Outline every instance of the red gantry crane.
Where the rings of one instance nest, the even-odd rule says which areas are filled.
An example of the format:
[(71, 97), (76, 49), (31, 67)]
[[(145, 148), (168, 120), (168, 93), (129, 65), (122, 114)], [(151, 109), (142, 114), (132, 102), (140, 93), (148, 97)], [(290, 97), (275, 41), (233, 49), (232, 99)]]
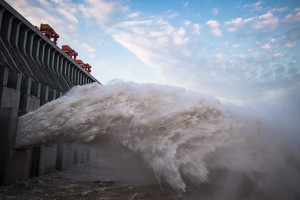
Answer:
[(68, 55), (75, 60), (76, 60), (76, 58), (78, 55), (78, 53), (73, 49), (69, 46), (67, 45), (62, 45), (62, 50)]
[(84, 64), (84, 69), (88, 72), (90, 73), (91, 71), (91, 66), (87, 63)]
[(91, 71), (91, 67), (88, 63), (84, 63), (82, 60), (79, 59), (75, 61), (88, 72), (90, 73)]
[(46, 36), (47, 37), (51, 40), (52, 38), (54, 39), (54, 43), (57, 44), (57, 40), (59, 37), (59, 36), (49, 24), (41, 24), (40, 27), (40, 32), (44, 33)]

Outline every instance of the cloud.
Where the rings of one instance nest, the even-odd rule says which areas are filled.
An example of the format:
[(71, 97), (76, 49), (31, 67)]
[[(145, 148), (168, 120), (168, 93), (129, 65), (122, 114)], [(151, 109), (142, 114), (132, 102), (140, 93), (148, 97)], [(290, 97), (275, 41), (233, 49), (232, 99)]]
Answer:
[(127, 16), (130, 18), (135, 18), (139, 16), (141, 14), (139, 12), (135, 12), (130, 14)]
[(67, 10), (61, 8), (57, 8), (57, 11), (66, 18), (66, 19), (75, 24), (78, 24), (78, 20), (72, 13)]
[(258, 19), (267, 19), (273, 17), (272, 11), (271, 13), (270, 11), (258, 17)]
[(206, 22), (206, 23), (211, 29), (212, 34), (216, 36), (216, 37), (220, 37), (222, 36), (222, 32), (221, 31), (218, 27), (219, 27), (219, 22), (215, 20), (210, 20)]
[(213, 36), (214, 35), (218, 37), (221, 37), (222, 35), (222, 33), (220, 29), (219, 28), (216, 28), (212, 29)]
[(251, 8), (251, 10), (256, 11), (260, 11), (262, 8), (262, 2), (260, 1), (257, 2), (252, 4), (246, 4), (243, 6), (241, 7), (246, 8)]
[(292, 28), (287, 31), (286, 36), (285, 36), (287, 40), (291, 42), (291, 41), (295, 41), (300, 39), (300, 27), (295, 27), (297, 28)]
[(254, 17), (249, 17), (251, 18), (244, 19), (240, 17), (238, 18), (232, 19), (229, 21), (227, 21), (223, 24), (228, 27), (227, 30), (227, 31), (231, 32), (235, 32), (239, 30), (240, 28), (241, 27), (247, 23), (248, 23), (254, 20)]
[(145, 63), (161, 71), (163, 68), (167, 68), (172, 66), (176, 66), (181, 63), (180, 59), (189, 55), (190, 53), (185, 46), (190, 39), (186, 36), (186, 30), (182, 27), (176, 28), (169, 24), (169, 22), (164, 20), (160, 18), (150, 20), (142, 21), (130, 21), (122, 22), (115, 26), (110, 29), (110, 33), (114, 39), (136, 55), (137, 57)]
[(251, 48), (249, 48), (248, 51), (250, 53), (251, 57), (252, 58), (256, 59), (259, 58), (259, 54), (260, 56), (259, 52), (256, 51)]
[(272, 55), (275, 57), (282, 57), (284, 55), (281, 53), (277, 52)]
[(286, 47), (291, 48), (295, 47), (295, 43), (293, 42), (287, 42), (286, 45)]
[(50, 7), (51, 5), (48, 1), (44, 0), (38, 0), (43, 6)]
[(261, 46), (261, 48), (267, 50), (271, 50), (272, 47), (271, 46), (269, 43), (265, 43), (267, 44)]
[(247, 4), (243, 7), (248, 7), (252, 8), (252, 10), (258, 11), (262, 9), (262, 5), (261, 7), (262, 3), (263, 2), (259, 1), (258, 2), (251, 4)]
[(185, 45), (188, 42), (189, 38), (187, 37), (185, 37), (185, 33), (186, 33), (185, 29), (182, 27), (180, 27), (173, 35), (173, 44), (177, 46)]
[(273, 30), (278, 24), (279, 20), (276, 16), (275, 18), (272, 12), (268, 12), (258, 17), (258, 21), (257, 21), (253, 24), (253, 28), (256, 29), (260, 29), (269, 30), (267, 31)]
[(166, 10), (168, 11), (164, 12), (164, 14), (167, 18), (171, 19), (176, 17), (180, 14), (179, 13), (173, 10)]
[(262, 8), (261, 5), (261, 1), (259, 1), (251, 5), (257, 10), (260, 10)]
[(128, 7), (124, 6), (118, 2), (116, 1), (93, 0), (85, 0), (84, 3), (79, 6), (80, 9), (84, 16), (88, 18), (93, 19), (99, 24), (102, 26), (108, 23), (113, 20), (116, 15), (123, 15), (127, 10), (128, 12)]
[(288, 7), (283, 7), (281, 8), (274, 8), (269, 11), (271, 12), (283, 12), (288, 10)]
[(217, 15), (219, 12), (218, 8), (217, 7), (213, 9), (212, 12), (213, 15)]
[(186, 7), (189, 5), (189, 2), (185, 2), (183, 6)]
[(212, 28), (217, 28), (219, 26), (219, 22), (215, 20), (210, 20), (205, 23)]
[(234, 48), (235, 49), (240, 47), (240, 44), (235, 44), (231, 46), (233, 47), (231, 48)]
[(295, 8), (293, 12), (294, 13), (291, 13), (285, 16), (285, 19), (284, 17), (283, 22), (292, 23), (296, 23), (300, 21), (300, 8)]
[(191, 23), (191, 21), (187, 20), (185, 20), (184, 23), (185, 26), (189, 26)]
[(200, 32), (201, 26), (198, 24), (194, 24), (193, 27), (193, 34), (200, 34)]
[(91, 53), (95, 53), (96, 51), (97, 50), (93, 47), (91, 47), (93, 46), (89, 44), (84, 42), (85, 43), (82, 43), (80, 44), (81, 48), (85, 50), (86, 51), (87, 51)]
[(220, 53), (216, 53), (215, 56), (216, 59), (220, 61), (223, 60), (225, 56), (223, 55), (225, 54)]

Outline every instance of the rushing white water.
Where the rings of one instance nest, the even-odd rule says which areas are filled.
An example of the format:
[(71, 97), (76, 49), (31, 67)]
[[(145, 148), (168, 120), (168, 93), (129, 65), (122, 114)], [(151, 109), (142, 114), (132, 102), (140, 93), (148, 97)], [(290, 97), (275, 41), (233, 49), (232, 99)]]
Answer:
[[(119, 82), (105, 86), (94, 83), (89, 85), (76, 87), (64, 96), (43, 106), (36, 111), (27, 114), (19, 118), (17, 141), (17, 147), (24, 147), (50, 143), (89, 142), (103, 141), (108, 138), (133, 153), (139, 156), (145, 164), (153, 173), (158, 181), (166, 182), (175, 189), (185, 191), (188, 183), (193, 183), (201, 187), (201, 183), (215, 180), (213, 173), (227, 171), (242, 175), (243, 179), (249, 180), (256, 191), (264, 191), (273, 195), (281, 194), (283, 198), (288, 194), (295, 195), (299, 185), (299, 157), (283, 142), (279, 141), (270, 134), (260, 121), (249, 117), (245, 114), (240, 114), (228, 108), (212, 97), (202, 96), (198, 94), (189, 93), (180, 88), (147, 84), (141, 85), (130, 83)], [(218, 180), (218, 194), (223, 196), (233, 190), (237, 193), (234, 188), (242, 187), (241, 179), (226, 172)], [(224, 187), (220, 186), (222, 181)]]

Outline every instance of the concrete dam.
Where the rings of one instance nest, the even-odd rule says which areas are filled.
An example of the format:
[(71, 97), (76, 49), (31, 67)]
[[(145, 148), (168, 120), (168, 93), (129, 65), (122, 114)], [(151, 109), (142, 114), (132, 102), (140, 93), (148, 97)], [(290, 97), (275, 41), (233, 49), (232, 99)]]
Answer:
[(67, 168), (80, 162), (85, 162), (92, 154), (88, 149), (76, 144), (54, 144), (22, 149), (16, 149), (15, 145), (18, 117), (36, 109), (48, 102), (58, 98), (74, 86), (88, 84), (94, 82), (98, 82), (82, 65), (55, 44), (57, 37), (53, 42), (50, 37), (44, 34), (36, 27), (35, 27), (8, 4), (4, 1), (0, 0), (0, 185), (4, 185), (9, 184), (16, 179), (44, 174)]

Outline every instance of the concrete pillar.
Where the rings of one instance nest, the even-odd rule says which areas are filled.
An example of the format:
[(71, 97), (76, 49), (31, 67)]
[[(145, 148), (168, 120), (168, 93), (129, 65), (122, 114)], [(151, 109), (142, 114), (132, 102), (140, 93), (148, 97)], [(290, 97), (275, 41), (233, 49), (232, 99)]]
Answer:
[(45, 85), (42, 85), (41, 90), (41, 100), (40, 104), (43, 105), (48, 102), (49, 102), (49, 98), (48, 100), (49, 94), (49, 87)]
[(28, 34), (29, 28), (28, 27), (24, 27), (24, 36), (21, 41), (22, 41), (21, 48), (19, 48), (23, 50), (22, 51), (26, 54), (24, 55), (28, 56), (26, 49), (26, 46), (29, 46), (27, 45), (28, 39)]
[(18, 109), (19, 107), (20, 94), (21, 80), (21, 74), (14, 73), (10, 71), (6, 68), (2, 68), (0, 69), (0, 73), (1, 81), (2, 85), (0, 85), (0, 107), (10, 108), (14, 108)]
[(5, 10), (4, 8), (0, 7), (0, 30), (2, 29), (2, 25), (3, 23), (2, 24), (3, 18), (3, 14)]
[(59, 98), (63, 96), (63, 92), (58, 92), (57, 98)]
[(14, 20), (12, 22), (11, 33), (9, 34), (11, 34), (9, 42), (14, 46), (16, 46), (15, 44), (18, 32), (18, 23), (16, 22), (17, 20), (15, 17)]
[(22, 24), (23, 23), (19, 22), (16, 24), (15, 39), (13, 42), (16, 43), (13, 45), (17, 47), (18, 45), (18, 43), (20, 35), (20, 28)]
[(57, 91), (55, 89), (49, 88), (49, 93), (48, 100), (51, 101), (56, 99), (56, 95)]
[(0, 96), (1, 101), (0, 105), (1, 113), (0, 121), (1, 133), (1, 147), (4, 147), (1, 151), (0, 160), (1, 165), (0, 170), (1, 184), (9, 184), (13, 180), (17, 178), (28, 177), (30, 169), (30, 159), (31, 155), (29, 150), (14, 150), (15, 143), (17, 123), (19, 111), (20, 98), (21, 78), (22, 76), (7, 69), (2, 67), (0, 70)]
[(32, 56), (37, 63), (39, 63), (40, 66), (40, 63), (38, 59), (38, 57), (40, 50), (40, 43), (42, 39), (38, 37), (35, 35), (32, 52)]
[(44, 61), (45, 67), (46, 65), (49, 69), (50, 68), (49, 65), (50, 67), (49, 61), (50, 63), (50, 50), (51, 46), (48, 44), (46, 44), (45, 47)]
[(0, 69), (0, 86), (7, 86), (8, 78), (9, 69), (1, 66)]
[(54, 64), (55, 54), (55, 50), (52, 48), (51, 47), (50, 54), (49, 65), (48, 65), (50, 70), (53, 72), (55, 72), (55, 67), (54, 69), (55, 62)]
[(56, 170), (60, 170), (69, 168), (73, 166), (74, 162), (74, 144), (59, 144), (57, 145)]
[(53, 172), (56, 170), (57, 150), (57, 145), (45, 145), (41, 147), (41, 153), (39, 170), (39, 174), (44, 174)]
[(57, 144), (57, 148), (56, 163), (56, 170), (62, 170), (63, 168), (63, 144)]
[(39, 58), (40, 63), (45, 63), (44, 58), (45, 60), (46, 45), (46, 44), (41, 38), (41, 41), (39, 53), (38, 60)]
[(78, 149), (76, 147), (76, 145), (73, 151), (73, 164), (76, 165), (77, 165), (79, 161), (78, 158), (79, 160)]
[(21, 93), (20, 110), (26, 113), (30, 111), (36, 110), (40, 105), (41, 84), (42, 83), (37, 82), (33, 82), (31, 78), (27, 78), (23, 80), (22, 86)]
[[(25, 114), (26, 113), (30, 111), (33, 111), (39, 108), (40, 104), (41, 84), (37, 82), (33, 82), (31, 78), (24, 78), (22, 81), (21, 94), (20, 107), (20, 111)], [(25, 167), (29, 169), (30, 169), (30, 174), (27, 174), (27, 176), (31, 175), (32, 176), (38, 176), (39, 174), (40, 157), (41, 147), (34, 147), (30, 149), (23, 149), (23, 152), (27, 152), (26, 153), (24, 157), (25, 162), (28, 166)]]
[(66, 169), (72, 167), (73, 165), (73, 160), (74, 154), (73, 156), (74, 149), (73, 144), (63, 144), (63, 162), (62, 169)]
[(34, 59), (32, 52), (33, 54), (33, 48), (34, 36), (35, 36), (31, 30), (29, 31), (28, 32), (28, 36), (27, 40), (28, 40), (26, 48), (27, 54), (28, 55), (33, 59)]
[[(8, 184), (12, 182), (12, 178), (15, 177), (15, 176), (10, 168), (12, 166), (11, 163), (11, 159), (13, 147), (12, 140), (13, 137), (16, 133), (18, 110), (15, 108), (0, 108), (0, 125), (1, 129), (0, 134), (0, 185), (4, 185)], [(20, 168), (19, 171), (20, 169), (21, 176), (19, 177), (25, 177), (21, 175), (24, 172), (24, 168)]]
[(35, 147), (32, 148), (32, 153), (31, 166), (30, 176), (36, 176), (40, 175), (40, 167), (41, 151), (41, 147), (39, 146)]

